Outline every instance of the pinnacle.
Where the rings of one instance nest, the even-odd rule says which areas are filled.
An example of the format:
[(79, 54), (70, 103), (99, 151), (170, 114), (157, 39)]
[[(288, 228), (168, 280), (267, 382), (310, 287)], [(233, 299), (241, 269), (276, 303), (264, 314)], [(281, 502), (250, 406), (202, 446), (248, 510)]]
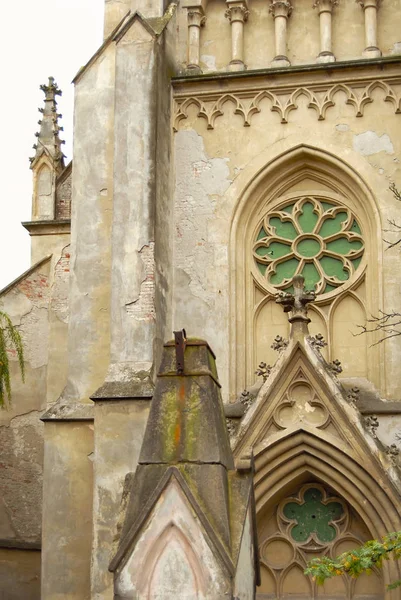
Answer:
[(45, 96), (44, 101), (44, 106), (38, 109), (42, 116), (38, 121), (39, 131), (35, 133), (37, 141), (32, 148), (36, 151), (34, 156), (30, 158), (31, 168), (35, 167), (36, 160), (45, 153), (52, 161), (57, 172), (60, 172), (64, 167), (64, 155), (61, 150), (61, 145), (66, 142), (60, 139), (59, 132), (63, 131), (63, 127), (58, 125), (58, 119), (63, 116), (57, 112), (57, 103), (56, 96), (63, 95), (53, 77), (49, 77), (47, 84), (40, 85), (40, 89), (44, 92)]

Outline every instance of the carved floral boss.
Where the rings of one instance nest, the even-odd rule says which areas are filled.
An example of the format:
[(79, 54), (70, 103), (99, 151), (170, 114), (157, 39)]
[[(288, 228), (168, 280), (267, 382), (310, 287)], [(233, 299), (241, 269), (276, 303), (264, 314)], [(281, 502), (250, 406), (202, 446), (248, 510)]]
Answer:
[(340, 287), (351, 278), (361, 262), (364, 251), (364, 244), (360, 227), (355, 217), (349, 209), (322, 198), (312, 197), (302, 197), (297, 201), (267, 214), (258, 228), (253, 248), (254, 259), (260, 273), (269, 285), (277, 289), (291, 291), (291, 279), (297, 274), (303, 274), (307, 288), (314, 289), (319, 294), (328, 293)]

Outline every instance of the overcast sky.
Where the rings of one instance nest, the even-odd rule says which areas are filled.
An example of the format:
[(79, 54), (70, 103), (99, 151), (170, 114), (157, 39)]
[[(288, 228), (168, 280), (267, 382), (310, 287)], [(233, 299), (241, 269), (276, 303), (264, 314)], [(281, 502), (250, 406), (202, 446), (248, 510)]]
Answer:
[(85, 64), (102, 42), (104, 0), (12, 0), (1, 5), (2, 29), (0, 40), (1, 72), (1, 106), (2, 110), (0, 156), (1, 203), (0, 214), (0, 290), (30, 266), (30, 237), (20, 223), (31, 219), (32, 174), (29, 168), (29, 158), (34, 153), (32, 146), (36, 140), (34, 135), (40, 126), (36, 123), (41, 118), (37, 108), (43, 105), (44, 94), (39, 89), (40, 84), (45, 83), (50, 75), (54, 76), (63, 94), (58, 100), (59, 112), (63, 114), (60, 124), (64, 126), (63, 135), (66, 143), (63, 149), (68, 161), (72, 158), (73, 87), (71, 81), (81, 66)]

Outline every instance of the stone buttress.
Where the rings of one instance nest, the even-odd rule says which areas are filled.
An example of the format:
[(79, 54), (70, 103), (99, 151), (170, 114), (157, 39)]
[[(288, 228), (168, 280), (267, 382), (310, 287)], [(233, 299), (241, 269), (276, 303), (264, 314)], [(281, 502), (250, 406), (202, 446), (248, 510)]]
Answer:
[(182, 332), (176, 332), (176, 341), (166, 343), (137, 469), (126, 478), (118, 548), (110, 566), (115, 575), (115, 599), (129, 598), (142, 599), (161, 597), (187, 600), (198, 598), (212, 600), (224, 597), (253, 598), (258, 577), (252, 479), (251, 460), (242, 471), (235, 469), (226, 428), (214, 355), (207, 343), (197, 339), (186, 340)]

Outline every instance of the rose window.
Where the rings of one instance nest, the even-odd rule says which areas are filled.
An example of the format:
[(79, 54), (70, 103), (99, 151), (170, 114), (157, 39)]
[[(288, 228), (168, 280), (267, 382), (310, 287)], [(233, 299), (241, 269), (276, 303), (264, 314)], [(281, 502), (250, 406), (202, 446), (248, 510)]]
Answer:
[(253, 247), (254, 260), (260, 273), (269, 285), (281, 290), (292, 291), (291, 281), (295, 274), (302, 274), (305, 278), (305, 286), (319, 294), (328, 293), (339, 288), (351, 278), (360, 265), (364, 252), (364, 243), (361, 230), (357, 220), (350, 210), (327, 199), (312, 197), (303, 197), (297, 201), (268, 213), (258, 227), (256, 238)]

